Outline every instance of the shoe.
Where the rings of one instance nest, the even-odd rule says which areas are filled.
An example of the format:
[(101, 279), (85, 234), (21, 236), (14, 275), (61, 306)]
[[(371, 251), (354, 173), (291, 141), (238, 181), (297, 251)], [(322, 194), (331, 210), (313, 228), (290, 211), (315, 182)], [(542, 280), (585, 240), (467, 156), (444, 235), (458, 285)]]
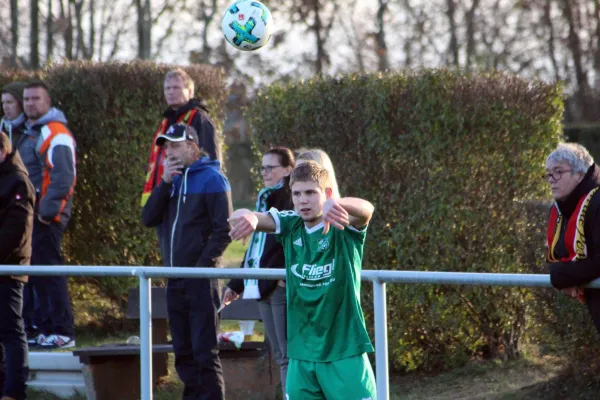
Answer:
[(41, 335), (37, 335), (27, 336), (27, 343), (29, 348), (33, 348), (41, 346), (39, 341), (41, 336), (43, 340), (45, 337), (46, 336), (39, 334)]
[(75, 341), (73, 338), (66, 336), (54, 334), (46, 337), (44, 341), (40, 344), (42, 349), (57, 349), (70, 348), (75, 347)]
[(29, 348), (37, 348), (41, 347), (41, 344), (45, 342), (47, 337), (43, 334), (38, 334), (37, 336), (33, 337), (27, 337), (27, 343)]

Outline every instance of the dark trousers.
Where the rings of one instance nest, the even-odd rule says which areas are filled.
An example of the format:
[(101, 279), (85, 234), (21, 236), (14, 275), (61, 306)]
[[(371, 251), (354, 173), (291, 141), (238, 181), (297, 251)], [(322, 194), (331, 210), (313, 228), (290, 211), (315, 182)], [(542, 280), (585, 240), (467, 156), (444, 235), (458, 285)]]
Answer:
[(39, 300), (31, 284), (25, 284), (23, 291), (23, 316), (26, 333), (28, 337), (34, 337), (41, 333), (40, 326), (42, 319), (41, 309)]
[[(25, 293), (24, 319), (26, 324), (26, 330), (30, 333), (34, 331), (33, 324), (38, 327), (37, 331), (46, 335), (57, 334), (74, 337), (74, 322), (67, 282), (67, 278), (63, 276), (30, 276)], [(32, 241), (32, 252), (31, 265), (62, 265), (61, 245), (64, 229), (60, 224), (54, 223), (47, 225), (35, 220)], [(36, 306), (40, 308), (36, 313)]]
[(26, 399), (26, 383), (28, 376), (27, 344), (22, 317), (23, 291), (23, 283), (8, 277), (0, 277), (0, 396), (7, 396), (19, 400)]
[(219, 324), (219, 318), (217, 311), (220, 304), (220, 293), (218, 281), (207, 279), (170, 279), (167, 288), (167, 305), (169, 321), (175, 357), (175, 368), (184, 385), (183, 400), (225, 400), (224, 382), (221, 363), (218, 354), (218, 345), (217, 336)]

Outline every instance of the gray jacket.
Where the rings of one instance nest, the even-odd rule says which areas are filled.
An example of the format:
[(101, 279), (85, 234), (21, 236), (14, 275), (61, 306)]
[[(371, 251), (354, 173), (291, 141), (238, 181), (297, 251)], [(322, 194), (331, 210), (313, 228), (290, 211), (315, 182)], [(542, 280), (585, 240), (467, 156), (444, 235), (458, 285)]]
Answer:
[(46, 220), (66, 224), (71, 215), (72, 203), (72, 196), (76, 180), (76, 172), (75, 141), (73, 136), (66, 126), (67, 121), (62, 111), (52, 108), (33, 125), (28, 120), (24, 134), (17, 143), (17, 147), (29, 174), (29, 177), (35, 188), (38, 200), (36, 204), (37, 213)]

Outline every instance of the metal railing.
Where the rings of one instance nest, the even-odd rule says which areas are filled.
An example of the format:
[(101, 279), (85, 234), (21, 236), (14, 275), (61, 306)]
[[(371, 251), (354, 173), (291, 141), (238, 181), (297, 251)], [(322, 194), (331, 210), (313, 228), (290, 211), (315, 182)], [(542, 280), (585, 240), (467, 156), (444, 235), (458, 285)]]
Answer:
[[(151, 298), (151, 278), (204, 278), (285, 279), (285, 271), (281, 269), (201, 268), (176, 267), (170, 268), (160, 267), (63, 266), (0, 266), (0, 275), (34, 275), (138, 277), (140, 294), (140, 342), (141, 396), (142, 400), (152, 400), (152, 346), (151, 327), (152, 321)], [(551, 287), (549, 275), (539, 274), (509, 274), (411, 271), (362, 270), (361, 278), (372, 282), (374, 290), (375, 342), (377, 399), (382, 400), (389, 400), (389, 383), (387, 329), (386, 283), (462, 285), (511, 286), (547, 288)], [(593, 288), (600, 288), (600, 278), (586, 286)]]

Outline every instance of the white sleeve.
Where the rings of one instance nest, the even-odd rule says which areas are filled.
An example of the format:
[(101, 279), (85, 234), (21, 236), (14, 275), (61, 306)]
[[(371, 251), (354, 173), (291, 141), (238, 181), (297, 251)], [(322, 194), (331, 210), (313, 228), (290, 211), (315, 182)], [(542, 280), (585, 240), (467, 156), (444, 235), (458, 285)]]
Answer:
[(279, 212), (277, 209), (273, 208), (272, 208), (267, 212), (270, 214), (274, 221), (276, 226), (274, 234), (281, 234), (281, 222), (279, 216)]

